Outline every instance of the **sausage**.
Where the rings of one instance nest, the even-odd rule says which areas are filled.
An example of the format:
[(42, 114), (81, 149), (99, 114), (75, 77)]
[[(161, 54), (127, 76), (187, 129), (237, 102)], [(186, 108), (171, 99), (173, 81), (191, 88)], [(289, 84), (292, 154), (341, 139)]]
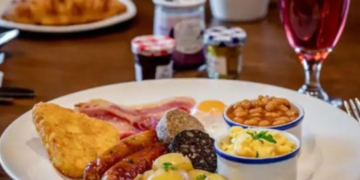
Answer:
[(108, 150), (95, 160), (91, 162), (87, 166), (84, 171), (84, 180), (100, 180), (103, 174), (114, 165), (121, 160), (127, 156), (143, 149), (146, 147), (151, 145), (157, 142), (157, 138), (156, 133), (153, 129), (149, 131), (146, 131), (126, 138), (120, 141), (120, 143)]
[(153, 162), (154, 161), (159, 157), (167, 152), (167, 145), (162, 143), (157, 143), (153, 145), (148, 147), (147, 147), (142, 150), (135, 153), (129, 156), (120, 161), (108, 170), (104, 175), (101, 180), (134, 180), (137, 176), (137, 175), (141, 174), (150, 169), (151, 169)]

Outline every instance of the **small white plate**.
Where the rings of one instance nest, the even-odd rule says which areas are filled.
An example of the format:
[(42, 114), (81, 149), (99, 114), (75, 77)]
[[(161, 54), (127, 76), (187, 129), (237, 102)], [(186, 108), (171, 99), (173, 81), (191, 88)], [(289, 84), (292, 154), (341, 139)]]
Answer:
[[(215, 99), (220, 100), (227, 104), (231, 104), (243, 99), (252, 99), (261, 94), (266, 96), (266, 94), (288, 98), (290, 101), (295, 102), (303, 107), (305, 111), (305, 116), (303, 124), (303, 143), (300, 157), (298, 162), (299, 174), (298, 180), (360, 180), (360, 125), (353, 119), (344, 112), (320, 100), (296, 93), (297, 92), (269, 85), (239, 81), (212, 80), (200, 79), (181, 79), (177, 80), (167, 80), (147, 81), (139, 83), (123, 83), (91, 89), (72, 94), (50, 101), (59, 104), (65, 107), (73, 108), (76, 103), (87, 101), (93, 98), (102, 98), (119, 104), (132, 105), (147, 103), (156, 101), (173, 96), (189, 96), (195, 98), (197, 102), (210, 99)], [(43, 147), (31, 119), (31, 113), (30, 111), (21, 116), (10, 125), (1, 136), (0, 143), (0, 161), (5, 171), (15, 180), (60, 180), (62, 179), (53, 168)], [(216, 131), (220, 134), (225, 134), (227, 130), (226, 124), (220, 119), (219, 127)]]
[[(0, 19), (0, 27), (11, 28), (19, 29), (20, 30), (33, 32), (50, 33), (71, 33), (87, 31), (94, 30), (107, 27), (124, 22), (132, 18), (136, 15), (137, 11), (136, 7), (132, 1), (133, 0), (119, 0), (127, 7), (127, 11), (118, 15), (99, 21), (85, 24), (74, 25), (64, 26), (49, 26), (35, 25), (18, 23), (5, 20), (1, 18)], [(1, 15), (5, 11), (4, 7), (8, 7), (7, 5), (9, 1), (7, 0), (0, 0), (0, 13)]]

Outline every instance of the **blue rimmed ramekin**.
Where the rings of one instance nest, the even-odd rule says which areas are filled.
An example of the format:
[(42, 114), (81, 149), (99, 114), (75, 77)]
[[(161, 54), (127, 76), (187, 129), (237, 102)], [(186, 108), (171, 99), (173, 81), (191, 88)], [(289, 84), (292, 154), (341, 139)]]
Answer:
[(252, 128), (255, 130), (267, 130), (276, 131), (287, 137), (291, 141), (295, 143), (296, 149), (289, 153), (282, 156), (267, 158), (254, 158), (242, 157), (228, 154), (221, 149), (221, 143), (229, 143), (230, 139), (229, 135), (222, 136), (215, 141), (215, 149), (217, 156), (218, 169), (218, 173), (230, 180), (265, 180), (295, 180), (297, 177), (297, 157), (299, 154), (301, 148), (301, 144), (299, 139), (295, 136), (287, 132), (270, 129), (256, 128)]
[[(291, 102), (291, 106), (295, 108), (298, 112), (299, 113), (299, 117), (293, 121), (286, 124), (281, 125), (277, 126), (270, 126), (264, 128), (289, 132), (290, 133), (294, 135), (301, 141), (302, 133), (302, 123), (305, 116), (305, 112), (303, 108), (299, 105), (295, 103)], [(239, 126), (245, 128), (259, 128), (259, 126), (250, 126), (238, 123), (234, 121), (227, 116), (227, 112), (229, 108), (236, 104), (237, 103), (234, 103), (226, 108), (223, 113), (223, 118), (228, 125), (228, 126), (232, 127), (233, 126)]]

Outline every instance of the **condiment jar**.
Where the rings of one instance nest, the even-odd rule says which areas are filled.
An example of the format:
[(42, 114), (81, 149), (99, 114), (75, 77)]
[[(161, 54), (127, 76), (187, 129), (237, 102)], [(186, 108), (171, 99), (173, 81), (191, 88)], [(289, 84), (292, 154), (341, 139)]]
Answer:
[(155, 79), (172, 78), (173, 74), (173, 66), (172, 55), (175, 44), (175, 42), (172, 38), (163, 36), (158, 36), (149, 35), (145, 36), (140, 36), (133, 39), (131, 43), (133, 52), (135, 56), (135, 70), (136, 80), (139, 81), (150, 79)]
[(229, 28), (220, 26), (210, 28), (206, 31), (204, 36), (205, 52), (207, 68), (208, 77), (214, 79), (238, 79), (241, 72), (242, 64), (242, 47), (244, 46), (246, 38), (246, 33), (243, 29), (235, 27)]
[(176, 42), (176, 46), (173, 55), (174, 65), (174, 69), (178, 70), (198, 68), (205, 63), (205, 58), (203, 54), (203, 45), (202, 36), (205, 29), (204, 14), (204, 5), (207, 0), (153, 0), (155, 7), (154, 34), (161, 35), (169, 36), (174, 38)]

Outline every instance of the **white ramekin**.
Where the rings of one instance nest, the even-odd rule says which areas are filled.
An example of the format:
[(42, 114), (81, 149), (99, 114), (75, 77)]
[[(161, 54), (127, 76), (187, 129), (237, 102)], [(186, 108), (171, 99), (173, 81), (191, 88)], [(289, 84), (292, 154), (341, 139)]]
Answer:
[(210, 3), (213, 16), (217, 19), (225, 21), (251, 21), (258, 20), (263, 18), (267, 15), (268, 11), (269, 0), (210, 0)]
[[(291, 102), (292, 106), (299, 112), (299, 117), (295, 120), (286, 124), (281, 125), (277, 126), (270, 126), (265, 128), (278, 130), (282, 131), (286, 131), (292, 134), (298, 138), (301, 142), (302, 136), (302, 124), (305, 114), (304, 109), (299, 105), (295, 103)], [(233, 126), (240, 126), (244, 128), (259, 128), (259, 126), (250, 126), (238, 123), (232, 120), (228, 117), (226, 112), (227, 112), (229, 108), (236, 104), (237, 103), (234, 103), (226, 108), (223, 113), (223, 118), (228, 125), (228, 126), (232, 127)]]
[[(215, 150), (217, 155), (218, 173), (230, 180), (265, 180), (295, 180), (297, 177), (297, 157), (299, 154), (301, 148), (301, 144), (299, 140), (293, 135), (289, 133), (281, 131), (278, 131), (280, 133), (296, 144), (297, 148), (290, 153), (282, 156), (267, 158), (251, 158), (236, 156), (228, 154), (222, 150), (220, 146), (221, 142), (228, 142), (230, 138), (229, 135), (223, 136), (216, 140), (215, 145)], [(260, 128), (253, 128), (256, 130), (267, 130)], [(270, 129), (273, 131), (277, 131), (277, 130)]]

